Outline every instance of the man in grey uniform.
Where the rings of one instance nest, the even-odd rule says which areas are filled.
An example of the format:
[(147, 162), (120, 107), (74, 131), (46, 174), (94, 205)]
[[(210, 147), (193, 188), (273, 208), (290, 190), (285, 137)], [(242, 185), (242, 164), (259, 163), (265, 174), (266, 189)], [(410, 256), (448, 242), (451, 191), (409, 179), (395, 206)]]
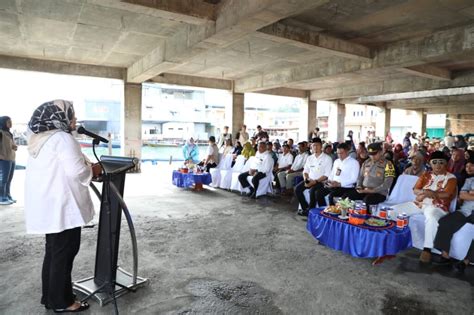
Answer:
[(368, 146), (368, 151), (370, 158), (364, 162), (361, 168), (355, 189), (351, 189), (342, 196), (343, 199), (347, 197), (352, 200), (364, 200), (368, 209), (370, 209), (370, 205), (378, 204), (385, 201), (395, 176), (395, 170), (394, 165), (383, 157), (382, 143), (379, 142), (373, 143)]

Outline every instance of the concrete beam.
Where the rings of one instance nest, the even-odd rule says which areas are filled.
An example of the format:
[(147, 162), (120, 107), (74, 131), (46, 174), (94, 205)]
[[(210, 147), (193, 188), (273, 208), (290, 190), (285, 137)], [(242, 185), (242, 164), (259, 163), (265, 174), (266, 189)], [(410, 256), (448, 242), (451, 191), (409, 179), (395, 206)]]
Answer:
[(371, 52), (369, 48), (359, 44), (344, 40), (325, 34), (319, 32), (315, 32), (309, 29), (300, 26), (290, 25), (278, 22), (258, 30), (259, 33), (265, 34), (272, 39), (276, 37), (284, 39), (306, 49), (346, 58), (358, 60), (371, 60)]
[(280, 0), (224, 0), (219, 7), (215, 23), (211, 21), (203, 25), (185, 25), (182, 29), (159, 45), (152, 51), (129, 67), (127, 78), (128, 82), (143, 82), (163, 72), (167, 72), (174, 67), (189, 61), (202, 59), (205, 53), (211, 49), (224, 48), (245, 36), (265, 26), (287, 17), (324, 4), (330, 0), (296, 0), (292, 1)]
[(334, 57), (312, 63), (265, 73), (235, 81), (235, 90), (239, 92), (247, 92), (273, 88), (300, 83), (308, 83), (334, 76), (355, 73), (368, 73), (379, 70), (417, 66), (448, 59), (465, 58), (470, 58), (474, 52), (474, 24), (436, 32), (430, 35), (413, 40), (406, 40), (385, 46), (375, 51), (373, 61), (346, 60)]
[(387, 108), (410, 109), (428, 108), (435, 107), (448, 107), (453, 105), (458, 106), (474, 106), (474, 94), (469, 94), (471, 95), (455, 96), (437, 97), (425, 98), (413, 99), (393, 100), (387, 103)]
[(0, 55), (0, 68), (30, 71), (34, 71), (59, 74), (85, 76), (107, 78), (125, 80), (126, 68), (111, 67), (91, 65), (54, 61), (43, 60), (28, 58), (16, 57)]
[(473, 103), (469, 103), (471, 104), (452, 104), (448, 107), (444, 106), (425, 108), (423, 109), (425, 113), (430, 114), (446, 114), (450, 115), (467, 114), (474, 114), (474, 107)]
[(446, 69), (429, 65), (418, 65), (420, 66), (415, 66), (403, 68), (400, 68), (399, 71), (400, 71), (407, 74), (438, 80), (451, 80), (451, 71), (450, 71)]
[(206, 88), (218, 89), (227, 90), (232, 90), (232, 81), (219, 79), (207, 78), (177, 74), (169, 73), (164, 73), (150, 79), (149, 81), (157, 83), (170, 84), (185, 86), (199, 87)]
[(359, 97), (376, 95), (378, 96), (395, 93), (403, 93), (415, 91), (427, 91), (432, 90), (474, 86), (474, 71), (463, 71), (465, 72), (454, 73), (452, 81), (443, 81), (417, 77), (410, 77), (394, 79), (388, 79), (370, 83), (350, 85), (336, 88), (320, 89), (311, 91), (311, 100), (317, 100), (346, 99), (345, 102), (357, 102)]
[(215, 20), (216, 16), (216, 6), (206, 2), (199, 0), (182, 0), (178, 1), (174, 0), (158, 0), (160, 1), (152, 0), (122, 0), (122, 2), (137, 5), (143, 6), (166, 12), (172, 13), (176, 15), (184, 16), (183, 19), (188, 20), (193, 20), (193, 18), (203, 19), (208, 20)]
[(461, 95), (474, 94), (474, 86), (469, 87), (461, 87), (442, 89), (423, 91), (419, 91), (400, 93), (395, 93), (382, 95), (368, 96), (363, 96), (356, 99), (355, 103), (369, 103), (386, 101), (390, 100), (409, 99), (424, 98), (428, 97), (451, 96)]
[(307, 98), (309, 94), (309, 92), (305, 90), (294, 89), (288, 88), (275, 88), (277, 89), (272, 89), (260, 91), (257, 91), (256, 93), (272, 95), (283, 96), (290, 97)]

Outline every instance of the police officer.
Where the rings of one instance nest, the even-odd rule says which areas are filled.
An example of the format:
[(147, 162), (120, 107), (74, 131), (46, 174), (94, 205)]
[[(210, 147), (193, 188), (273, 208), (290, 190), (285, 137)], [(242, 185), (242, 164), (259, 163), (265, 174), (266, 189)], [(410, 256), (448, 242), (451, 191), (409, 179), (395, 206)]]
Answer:
[(364, 162), (361, 168), (355, 189), (348, 191), (343, 197), (343, 199), (347, 197), (352, 200), (364, 200), (368, 209), (370, 209), (370, 205), (378, 204), (385, 201), (395, 176), (395, 170), (394, 165), (383, 157), (382, 143), (379, 142), (373, 143), (368, 146), (368, 153), (371, 158)]

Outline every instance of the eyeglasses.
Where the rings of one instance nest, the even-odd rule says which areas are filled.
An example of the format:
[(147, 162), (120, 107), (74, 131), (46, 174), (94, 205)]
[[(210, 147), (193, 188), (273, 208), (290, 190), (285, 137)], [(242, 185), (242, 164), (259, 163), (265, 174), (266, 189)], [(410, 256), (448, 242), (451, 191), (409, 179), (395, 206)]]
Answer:
[(433, 159), (435, 160), (431, 160), (430, 163), (434, 165), (438, 165), (436, 164), (442, 165), (447, 163), (446, 160), (442, 159)]

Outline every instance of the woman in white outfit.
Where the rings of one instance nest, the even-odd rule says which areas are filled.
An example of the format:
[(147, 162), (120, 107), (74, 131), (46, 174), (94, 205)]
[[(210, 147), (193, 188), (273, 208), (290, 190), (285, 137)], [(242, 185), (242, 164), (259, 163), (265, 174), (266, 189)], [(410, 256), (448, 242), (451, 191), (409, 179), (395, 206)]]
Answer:
[(81, 227), (87, 223), (93, 218), (94, 210), (88, 186), (94, 173), (98, 174), (101, 169), (91, 165), (81, 152), (80, 145), (70, 133), (76, 128), (76, 119), (72, 102), (61, 100), (55, 100), (41, 105), (34, 112), (28, 125), (32, 134), (29, 140), (28, 150), (29, 154), (26, 172), (25, 197), (25, 212), (27, 233), (34, 234), (46, 234), (45, 254), (42, 271), (42, 294), (41, 303), (48, 309), (53, 309), (56, 313), (71, 312), (79, 312), (87, 309), (90, 305), (75, 300), (72, 289), (71, 273), (74, 259), (80, 248)]

